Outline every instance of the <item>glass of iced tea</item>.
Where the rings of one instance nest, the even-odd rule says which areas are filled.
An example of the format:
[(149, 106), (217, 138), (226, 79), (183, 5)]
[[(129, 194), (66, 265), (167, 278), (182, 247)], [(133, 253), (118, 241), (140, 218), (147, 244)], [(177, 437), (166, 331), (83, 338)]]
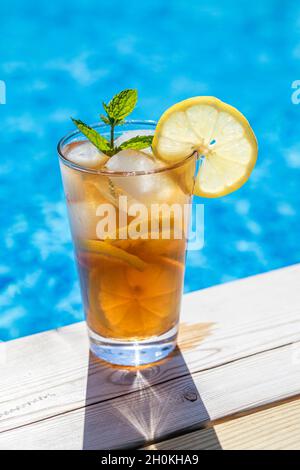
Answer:
[[(165, 357), (175, 348), (177, 336), (185, 266), (185, 258), (191, 197), (193, 191), (196, 162), (196, 156), (192, 154), (178, 162), (170, 165), (156, 159), (151, 149), (137, 150), (124, 150), (111, 157), (104, 156), (78, 130), (62, 138), (58, 146), (61, 170), (81, 287), (83, 301), (92, 352), (101, 359), (114, 364), (132, 366), (152, 363)], [(147, 121), (129, 121), (116, 130), (116, 145), (135, 135), (154, 134), (155, 123)], [(109, 128), (104, 123), (92, 126), (109, 138)]]

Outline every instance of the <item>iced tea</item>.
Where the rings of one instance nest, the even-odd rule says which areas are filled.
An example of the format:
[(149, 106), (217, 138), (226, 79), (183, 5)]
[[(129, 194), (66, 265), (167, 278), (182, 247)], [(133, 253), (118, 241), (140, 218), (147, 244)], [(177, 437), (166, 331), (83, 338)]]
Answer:
[[(160, 340), (167, 350), (176, 339), (183, 285), (189, 204), (194, 184), (195, 158), (191, 156), (173, 167), (165, 167), (160, 164), (149, 171), (110, 171), (105, 165), (99, 170), (82, 169), (68, 163), (68, 152), (82, 146), (82, 141), (66, 142), (63, 151), (64, 158), (60, 162), (81, 287), (82, 296), (91, 340), (92, 349), (103, 357), (103, 347), (108, 354), (109, 345), (120, 344), (124, 345), (139, 344), (147, 346)], [(122, 364), (122, 359), (109, 356), (107, 360)], [(163, 357), (164, 353), (159, 350), (153, 360)], [(147, 159), (154, 159), (153, 155), (146, 155)], [(130, 153), (122, 158), (134, 157)], [(134, 210), (140, 205), (143, 211)], [(104, 225), (104, 213), (108, 217)], [(99, 229), (105, 225), (105, 233)]]

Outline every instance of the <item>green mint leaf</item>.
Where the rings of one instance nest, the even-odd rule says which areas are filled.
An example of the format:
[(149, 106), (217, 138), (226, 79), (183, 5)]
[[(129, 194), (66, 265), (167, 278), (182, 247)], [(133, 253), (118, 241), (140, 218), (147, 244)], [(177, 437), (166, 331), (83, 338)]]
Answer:
[(110, 121), (109, 118), (104, 115), (100, 115), (100, 118), (105, 124), (110, 125)]
[(78, 120), (71, 118), (73, 122), (76, 126), (88, 139), (94, 145), (101, 151), (104, 152), (111, 150), (109, 142), (94, 129), (84, 123), (80, 120)]
[(133, 89), (127, 89), (122, 91), (113, 97), (107, 105), (103, 104), (104, 108), (107, 113), (108, 117), (116, 123), (114, 124), (119, 124), (126, 117), (132, 112), (136, 105), (137, 101), (137, 90)]
[(152, 145), (153, 138), (154, 137), (150, 135), (148, 136), (137, 136), (130, 139), (122, 143), (118, 148), (118, 150), (130, 149), (134, 149), (137, 150), (149, 147)]
[(107, 106), (105, 102), (102, 102), (102, 105), (104, 110), (108, 115), (108, 104)]

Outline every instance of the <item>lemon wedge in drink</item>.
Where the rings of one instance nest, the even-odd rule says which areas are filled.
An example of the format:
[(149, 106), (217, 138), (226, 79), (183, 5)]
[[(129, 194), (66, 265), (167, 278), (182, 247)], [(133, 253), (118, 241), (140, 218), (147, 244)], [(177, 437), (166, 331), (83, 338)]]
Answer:
[(97, 268), (90, 273), (89, 307), (88, 318), (93, 330), (98, 331), (105, 336), (112, 336), (121, 339), (143, 339), (162, 334), (172, 328), (176, 322), (178, 316), (184, 271), (181, 264), (170, 261), (166, 258), (161, 258), (155, 263), (149, 263), (142, 273), (125, 265), (116, 270), (112, 264), (105, 265), (105, 270)]
[(179, 102), (167, 110), (161, 117), (157, 125), (153, 142), (153, 151), (157, 157), (170, 163), (179, 161), (196, 151), (201, 158), (201, 164), (195, 181), (194, 194), (205, 197), (218, 197), (226, 195), (240, 188), (248, 179), (256, 163), (258, 148), (254, 133), (245, 117), (235, 108), (214, 97), (203, 96), (192, 98)]
[(142, 271), (146, 268), (147, 264), (141, 259), (137, 256), (130, 253), (116, 246), (109, 245), (103, 241), (99, 240), (92, 240), (84, 239), (79, 241), (79, 245), (82, 250), (86, 250), (90, 253), (96, 255), (100, 255), (116, 259), (117, 260), (122, 261), (134, 268), (140, 271)]

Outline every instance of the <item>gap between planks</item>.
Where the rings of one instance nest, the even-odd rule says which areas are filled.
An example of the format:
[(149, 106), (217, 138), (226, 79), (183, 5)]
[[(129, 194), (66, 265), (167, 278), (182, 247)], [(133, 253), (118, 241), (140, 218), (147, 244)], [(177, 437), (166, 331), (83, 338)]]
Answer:
[[(225, 416), (221, 418), (215, 420), (205, 421), (201, 427), (211, 427), (218, 424), (247, 415), (254, 413), (258, 411), (282, 404), (290, 401), (295, 399), (298, 395), (287, 398), (284, 398), (274, 402), (260, 406), (258, 404), (257, 408), (239, 411), (232, 415)], [(180, 376), (176, 377), (166, 380), (162, 380), (158, 383), (153, 385), (162, 385), (166, 383), (171, 383), (179, 378), (183, 378), (192, 374), (188, 373)], [(45, 418), (21, 425), (10, 428), (9, 430), (14, 430), (23, 427), (27, 426), (29, 424), (35, 424), (42, 421), (46, 420), (50, 417), (45, 417)], [(108, 398), (104, 400), (100, 400), (92, 403), (85, 404), (84, 408), (95, 405), (99, 404), (119, 398), (115, 397), (113, 398)], [(218, 366), (211, 367), (210, 369), (204, 369), (200, 372), (205, 372), (208, 370), (212, 370), (225, 365), (232, 364), (240, 359), (234, 359)], [(277, 347), (256, 354), (252, 354), (242, 358), (245, 359), (255, 356), (256, 357), (264, 352), (268, 352), (281, 348)], [(148, 383), (143, 383), (143, 390), (153, 387)], [(130, 392), (122, 394), (123, 397), (136, 393), (135, 389)], [(69, 411), (66, 411), (53, 416), (52, 417), (63, 415), (69, 412)], [(70, 411), (77, 411), (84, 407), (80, 406), (82, 407), (75, 408)], [(291, 343), (286, 346), (297, 344), (298, 343)], [(0, 432), (0, 434), (7, 431), (5, 430)], [(299, 343), (299, 352), (300, 350), (300, 341)]]
[[(190, 377), (190, 373), (204, 372), (265, 351), (279, 348), (284, 345), (293, 343), (300, 339), (299, 331), (296, 327), (299, 322), (299, 293), (300, 265), (290, 267), (197, 292), (184, 296), (184, 302), (182, 318), (184, 322), (181, 339), (181, 350), (165, 363), (143, 370), (144, 378), (143, 389), (150, 388), (154, 385), (185, 377)], [(8, 355), (7, 366), (2, 375), (3, 380), (0, 384), (0, 394), (2, 398), (0, 408), (0, 424), (2, 430), (7, 430), (71, 411), (108, 401), (122, 395), (124, 396), (138, 389), (134, 372), (125, 372), (117, 368), (113, 369), (89, 358), (85, 329), (79, 324), (61, 329), (57, 332), (53, 331), (7, 343)], [(1, 419), (2, 410), (12, 411)], [(86, 399), (86, 387), (88, 381), (90, 386), (88, 397)], [(27, 408), (22, 406), (27, 400), (30, 404)], [(201, 322), (197, 321), (200, 316)]]
[(135, 448), (150, 442), (161, 441), (184, 432), (203, 427), (207, 422), (240, 412), (244, 412), (299, 393), (300, 373), (300, 363), (292, 361), (293, 353), (292, 345), (261, 354), (257, 357), (248, 358), (208, 371), (192, 374), (194, 375), (144, 389), (144, 377), (141, 377), (141, 389), (127, 396), (95, 404), (0, 434), (0, 449), (19, 449), (116, 449)]
[(205, 429), (179, 435), (169, 440), (158, 442), (142, 448), (140, 450), (300, 450), (300, 401), (298, 395), (297, 399), (287, 400), (282, 403), (236, 419), (230, 419)]

